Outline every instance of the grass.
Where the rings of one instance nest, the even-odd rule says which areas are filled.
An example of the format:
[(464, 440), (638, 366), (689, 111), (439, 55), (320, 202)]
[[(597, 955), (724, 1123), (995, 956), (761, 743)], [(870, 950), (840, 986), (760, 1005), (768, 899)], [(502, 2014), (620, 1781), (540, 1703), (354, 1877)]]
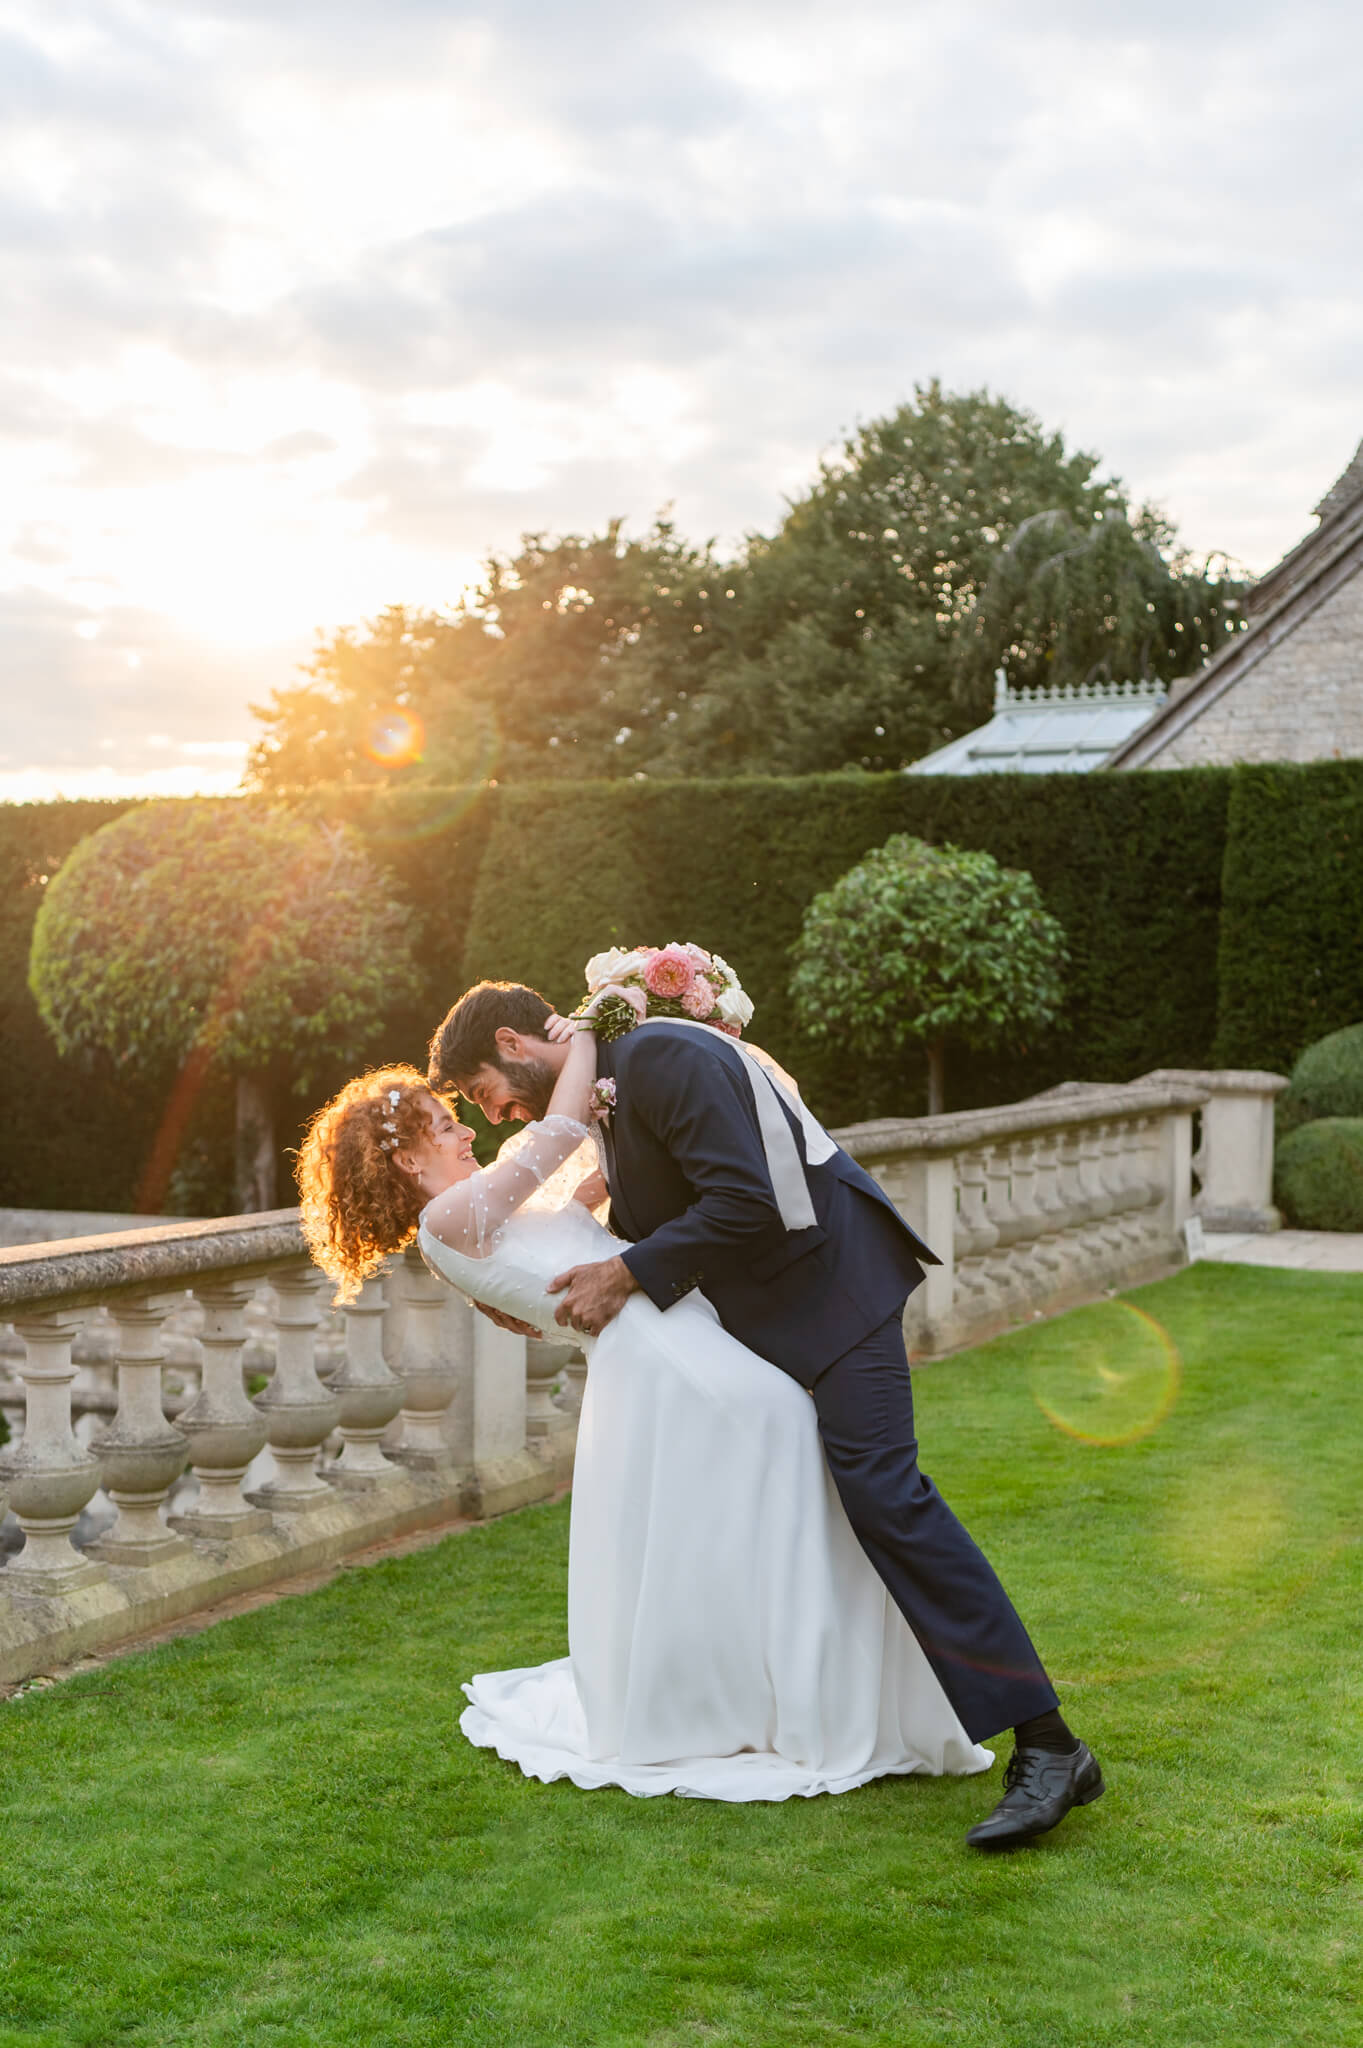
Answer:
[(1275, 2048), (1363, 2042), (1363, 1902), (1360, 1898), (1360, 1373), (1363, 1279), (1203, 1265), (1131, 1297), (1019, 1333), (917, 1376), (925, 1461), (1010, 1582), (1061, 1686), (1065, 1707), (1105, 1763), (1110, 1794), (1028, 1852), (987, 1860), (963, 1848), (962, 1832), (988, 1805), (998, 1781), (888, 1781), (841, 1798), (746, 1808), (535, 1785), (458, 1735), (461, 1678), (563, 1652), (567, 1511), (540, 1508), (0, 1707), (0, 1783), (8, 1822), (0, 1888), (0, 2047), (430, 2048), (430, 2044), (648, 2044), (648, 2048), (957, 2044)]

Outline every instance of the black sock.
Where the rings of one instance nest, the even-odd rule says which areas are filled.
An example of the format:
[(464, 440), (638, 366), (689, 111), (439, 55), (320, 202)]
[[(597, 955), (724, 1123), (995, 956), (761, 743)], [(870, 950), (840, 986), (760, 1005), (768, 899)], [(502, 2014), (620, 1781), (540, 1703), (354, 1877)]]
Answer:
[(1072, 1755), (1079, 1746), (1078, 1741), (1056, 1708), (1016, 1725), (1014, 1729), (1016, 1746), (1039, 1749), (1062, 1755)]

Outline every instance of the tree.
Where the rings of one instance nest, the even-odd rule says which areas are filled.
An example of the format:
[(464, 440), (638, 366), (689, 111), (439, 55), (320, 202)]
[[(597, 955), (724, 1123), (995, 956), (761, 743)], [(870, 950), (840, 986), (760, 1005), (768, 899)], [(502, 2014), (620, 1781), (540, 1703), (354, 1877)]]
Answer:
[(403, 914), (357, 841), (344, 830), (313, 825), (281, 811), (230, 799), (141, 806), (96, 831), (78, 845), (50, 882), (34, 928), (29, 986), (60, 1052), (167, 1077), (167, 1104), (138, 1195), (139, 1207), (158, 1209), (197, 1097), (212, 1074), (234, 1079), (237, 1105), (237, 1195), (243, 1213), (275, 1205), (275, 1115), (286, 1090), (307, 1094), (337, 1062), (358, 1063), (372, 1051), (389, 1010), (418, 992)]
[(737, 617), (692, 687), (687, 717), (674, 724), (664, 767), (695, 773), (799, 773), (841, 768), (895, 769), (989, 716), (996, 667), (1025, 682), (1184, 673), (1237, 626), (1238, 581), (1177, 551), (1171, 529), (1147, 507), (1133, 517), (1120, 483), (1099, 477), (1095, 455), (1071, 451), (1032, 414), (984, 391), (951, 395), (933, 381), (900, 408), (851, 436), (770, 539), (750, 537)]
[(814, 1039), (835, 1038), (869, 1057), (921, 1043), (927, 1055), (930, 1115), (945, 1108), (945, 1051), (949, 1039), (982, 1049), (1051, 1023), (1059, 1014), (1067, 953), (1063, 928), (1046, 910), (1030, 874), (1002, 868), (990, 854), (934, 845), (899, 833), (810, 902), (796, 946), (790, 992), (797, 1020)]
[(685, 702), (695, 642), (714, 630), (724, 578), (708, 551), (689, 548), (662, 515), (642, 539), (626, 539), (619, 519), (592, 537), (527, 534), (513, 557), (488, 556), (480, 584), (448, 615), (391, 608), (361, 630), (348, 628), (321, 640), (303, 681), (253, 709), (266, 728), (248, 760), (247, 783), (259, 791), (289, 795), (323, 781), (455, 783), (484, 779), (613, 777), (637, 772), (675, 702)]
[(496, 770), (496, 730), (484, 712), (478, 682), (495, 645), (483, 622), (465, 610), (450, 616), (393, 606), (360, 629), (347, 627), (319, 639), (304, 681), (272, 693), (270, 704), (251, 707), (264, 727), (248, 758), (246, 780), (250, 788), (269, 795), (298, 792), (320, 784), (361, 785), (407, 781), (459, 784), (480, 780)]
[(489, 555), (479, 584), (450, 615), (390, 610), (367, 626), (323, 638), (303, 683), (274, 694), (247, 771), (251, 787), (286, 794), (326, 781), (423, 781), (660, 775), (796, 774), (847, 768), (897, 769), (990, 715), (996, 667), (1023, 683), (1183, 676), (1238, 628), (1241, 582), (1224, 559), (1195, 562), (1152, 508), (1132, 510), (1122, 486), (1028, 412), (986, 391), (947, 394), (936, 381), (849, 438), (771, 535), (751, 534), (734, 562), (685, 543), (664, 515), (639, 539), (626, 539), (620, 519), (592, 536), (526, 534), (514, 556)]

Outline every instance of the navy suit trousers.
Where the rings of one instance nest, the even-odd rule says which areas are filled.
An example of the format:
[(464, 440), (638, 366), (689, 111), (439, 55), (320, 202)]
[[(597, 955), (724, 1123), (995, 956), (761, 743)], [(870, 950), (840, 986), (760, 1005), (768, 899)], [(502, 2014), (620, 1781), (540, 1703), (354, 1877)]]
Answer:
[(812, 1387), (826, 1457), (853, 1530), (917, 1639), (968, 1735), (978, 1742), (1057, 1705), (1057, 1695), (1015, 1610), (991, 1565), (918, 1465), (910, 1371), (904, 1341), (901, 1310), (821, 1373)]

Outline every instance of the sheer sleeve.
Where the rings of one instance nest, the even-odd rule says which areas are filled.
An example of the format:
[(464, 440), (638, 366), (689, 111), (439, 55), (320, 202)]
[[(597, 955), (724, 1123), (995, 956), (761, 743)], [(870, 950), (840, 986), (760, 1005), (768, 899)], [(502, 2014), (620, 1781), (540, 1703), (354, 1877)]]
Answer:
[(454, 1250), (474, 1259), (486, 1257), (501, 1226), (591, 1137), (588, 1127), (567, 1116), (553, 1115), (529, 1125), (505, 1145), (494, 1163), (435, 1198), (423, 1213), (423, 1225), (434, 1236)]

